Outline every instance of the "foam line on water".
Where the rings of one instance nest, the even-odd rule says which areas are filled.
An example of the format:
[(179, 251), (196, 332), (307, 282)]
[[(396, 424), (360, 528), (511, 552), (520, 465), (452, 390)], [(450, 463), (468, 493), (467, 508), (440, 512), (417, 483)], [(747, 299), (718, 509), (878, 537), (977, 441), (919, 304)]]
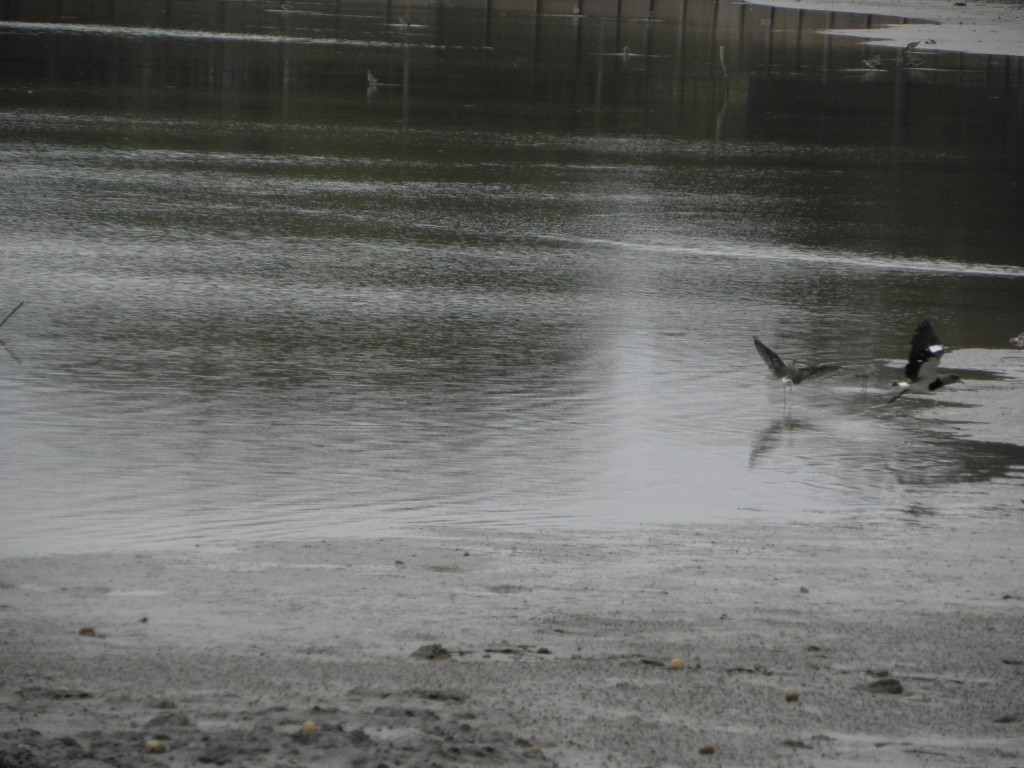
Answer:
[(0, 21), (0, 30), (8, 30), (24, 32), (71, 34), (85, 34), (103, 36), (211, 41), (220, 42), (241, 42), (256, 43), (367, 47), (395, 47), (401, 44), (384, 41), (362, 41), (342, 39), (298, 37), (294, 36), (238, 33), (144, 27), (136, 27), (66, 23)]

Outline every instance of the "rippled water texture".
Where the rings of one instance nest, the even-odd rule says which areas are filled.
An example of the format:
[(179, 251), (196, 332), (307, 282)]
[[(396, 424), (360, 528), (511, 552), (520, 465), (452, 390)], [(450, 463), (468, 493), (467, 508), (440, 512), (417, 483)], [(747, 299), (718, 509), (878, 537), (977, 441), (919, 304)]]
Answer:
[[(1020, 61), (930, 53), (925, 64), (908, 71), (887, 55), (880, 70), (864, 67), (871, 46), (814, 31), (849, 18), (699, 2), (659, 4), (654, 21), (476, 10), (455, 5), (403, 5), (402, 19), (384, 15), (381, 3), (140, 3), (64, 3), (60, 20), (38, 7), (0, 20), (0, 313), (26, 302), (0, 331), (0, 553), (138, 548), (237, 539), (377, 534), (408, 526), (457, 524), (529, 529), (862, 515), (1019, 514), (1024, 510), (1024, 354), (1006, 341), (1024, 329), (1024, 99)], [(952, 350), (943, 361), (965, 381), (941, 392), (884, 405), (916, 324), (929, 317)], [(789, 359), (846, 362), (843, 373), (784, 392), (754, 352), (755, 333)]]

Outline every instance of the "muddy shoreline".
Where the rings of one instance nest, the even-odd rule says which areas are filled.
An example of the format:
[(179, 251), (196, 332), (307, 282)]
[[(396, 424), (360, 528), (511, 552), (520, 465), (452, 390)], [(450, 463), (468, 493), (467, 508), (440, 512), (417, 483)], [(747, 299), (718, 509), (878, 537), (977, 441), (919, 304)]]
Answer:
[(10, 558), (0, 561), (0, 600), (4, 661), (0, 675), (0, 766), (283, 765), (834, 766), (1021, 766), (1024, 762), (1024, 590), (1019, 565), (1020, 515), (993, 517), (904, 517), (898, 520), (655, 528), (626, 532), (524, 534), (477, 531), (421, 531), (384, 539), (278, 543), (134, 554)]
[(851, 13), (909, 19), (906, 24), (876, 25), (869, 29), (844, 29), (837, 26), (830, 34), (863, 39), (867, 44), (884, 48), (901, 48), (913, 43), (918, 55), (929, 51), (964, 53), (992, 56), (1024, 56), (1024, 4), (977, 0), (810, 0), (779, 0), (775, 2), (752, 2), (751, 5), (840, 13)]

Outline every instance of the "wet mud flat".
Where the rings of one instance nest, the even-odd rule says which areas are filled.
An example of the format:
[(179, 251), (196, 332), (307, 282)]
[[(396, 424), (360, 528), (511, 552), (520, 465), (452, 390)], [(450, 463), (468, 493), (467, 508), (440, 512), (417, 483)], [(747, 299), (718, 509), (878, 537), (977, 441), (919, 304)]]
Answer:
[[(896, 4), (882, 0), (775, 0), (770, 3), (749, 0), (751, 5), (771, 6), (778, 9), (796, 9), (821, 12), (883, 17), (885, 21), (874, 27), (869, 23), (868, 28), (848, 28), (838, 25), (829, 31), (833, 34), (864, 39), (869, 45), (902, 49), (909, 44), (919, 51), (941, 51), (978, 54), (994, 57), (1024, 57), (1024, 8), (1018, 3), (993, 0), (941, 2), (937, 0), (903, 0)], [(903, 23), (894, 23), (901, 17)]]
[(474, 530), (417, 531), (392, 538), (257, 544), (131, 554), (7, 558), (0, 563), (3, 663), (0, 667), (0, 766), (283, 765), (461, 766), (492, 765), (787, 765), (1019, 766), (1024, 763), (1024, 589), (1019, 564), (1021, 516), (1006, 512), (985, 518), (952, 515), (794, 524), (648, 528), (631, 531), (527, 534)]

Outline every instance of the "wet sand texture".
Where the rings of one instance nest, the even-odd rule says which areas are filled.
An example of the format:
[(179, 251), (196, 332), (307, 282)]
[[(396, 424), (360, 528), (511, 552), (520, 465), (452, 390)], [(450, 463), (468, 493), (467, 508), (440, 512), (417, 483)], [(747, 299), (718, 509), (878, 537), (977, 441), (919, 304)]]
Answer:
[(616, 533), (503, 534), (466, 531), (390, 539), (274, 544), (136, 555), (49, 557), (0, 561), (3, 664), (0, 673), (0, 766), (197, 765), (284, 766), (670, 765), (791, 766), (1020, 766), (1024, 761), (1024, 592), (1019, 566), (1020, 516), (985, 520), (954, 517), (776, 526), (742, 525)]

